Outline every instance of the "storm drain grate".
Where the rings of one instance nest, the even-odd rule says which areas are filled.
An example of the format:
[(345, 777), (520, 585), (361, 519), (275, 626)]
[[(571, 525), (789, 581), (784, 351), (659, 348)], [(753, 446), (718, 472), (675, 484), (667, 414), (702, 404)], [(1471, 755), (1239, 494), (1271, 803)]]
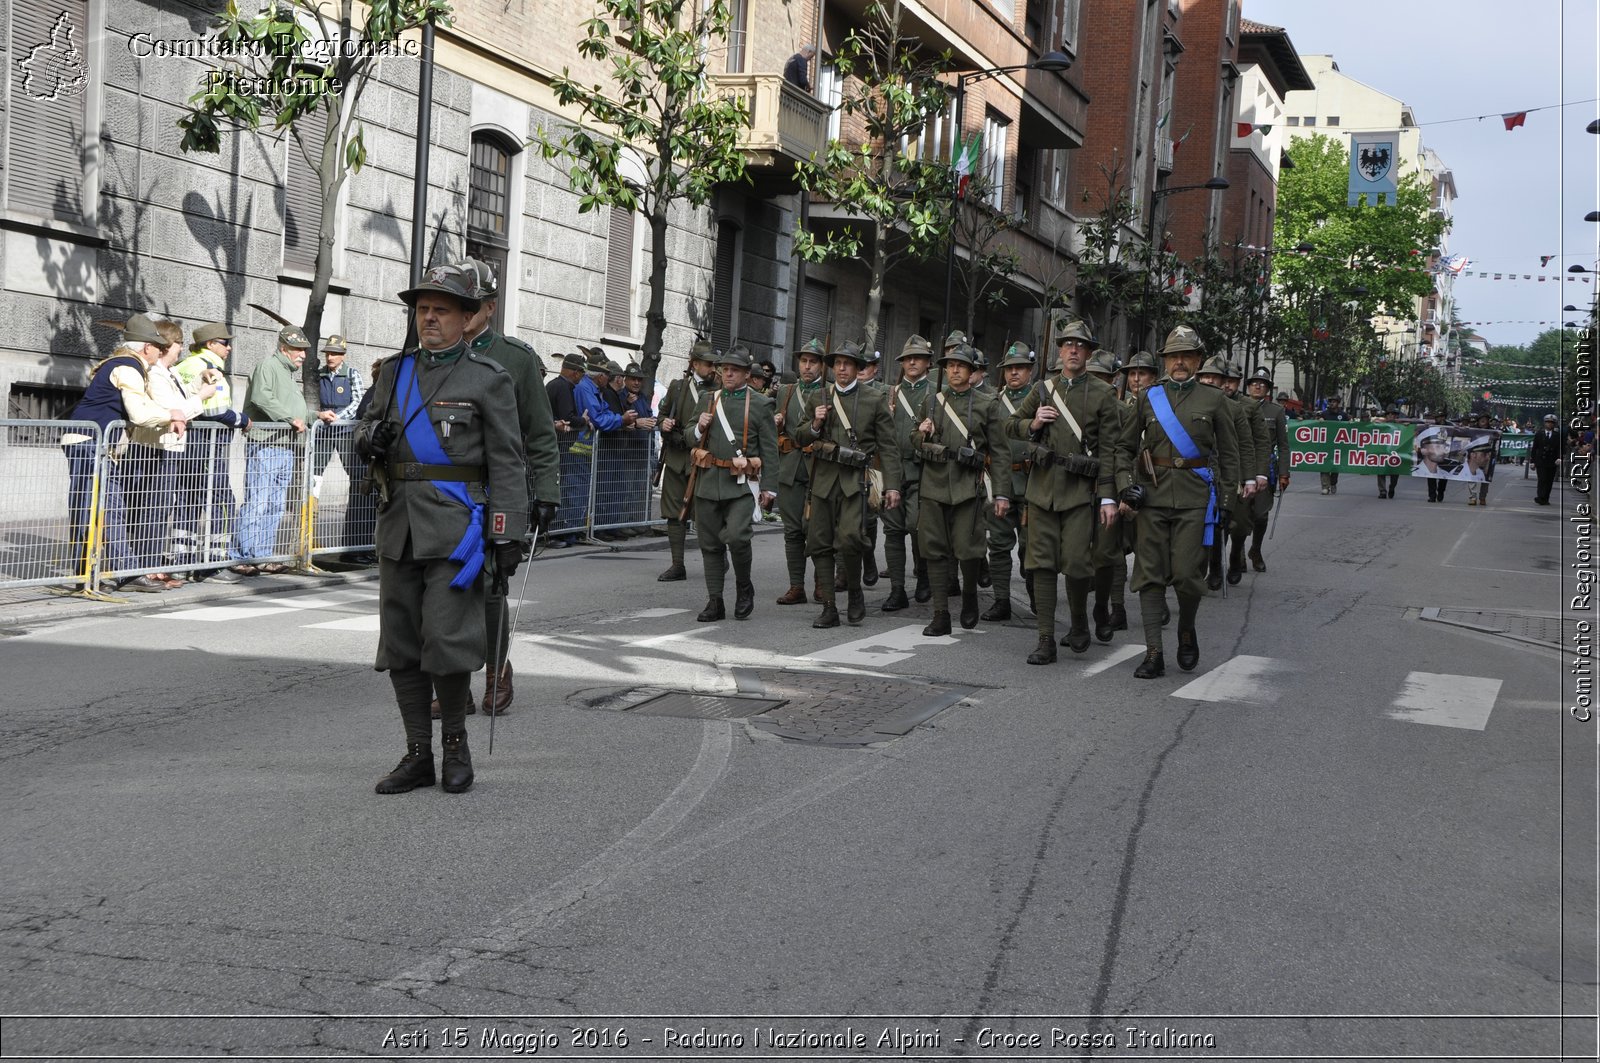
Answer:
[(1578, 635), (1580, 618), (1554, 615), (1491, 610), (1477, 610), (1443, 607), (1429, 607), (1421, 610), (1421, 619), (1497, 635), (1519, 641), (1559, 648), (1570, 644), (1570, 640)]
[(668, 692), (648, 699), (624, 710), (634, 714), (709, 720), (723, 720), (745, 718), (781, 707), (786, 703), (783, 699), (704, 694), (685, 692)]

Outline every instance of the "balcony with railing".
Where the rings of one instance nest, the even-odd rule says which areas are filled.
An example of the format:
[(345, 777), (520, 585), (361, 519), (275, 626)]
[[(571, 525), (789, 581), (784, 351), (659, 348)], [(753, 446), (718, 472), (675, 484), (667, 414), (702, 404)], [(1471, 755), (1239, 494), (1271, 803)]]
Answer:
[(741, 147), (746, 156), (746, 165), (753, 175), (786, 178), (792, 176), (797, 162), (809, 160), (826, 146), (829, 108), (812, 95), (785, 81), (781, 74), (712, 74), (719, 97), (743, 99), (752, 120)]

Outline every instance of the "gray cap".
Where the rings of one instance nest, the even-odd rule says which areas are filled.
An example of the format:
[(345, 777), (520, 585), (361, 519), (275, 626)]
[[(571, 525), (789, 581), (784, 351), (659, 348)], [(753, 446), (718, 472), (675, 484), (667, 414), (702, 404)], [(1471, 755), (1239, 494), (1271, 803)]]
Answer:
[(470, 258), (460, 264), (460, 268), (471, 275), (473, 281), (474, 297), (485, 300), (498, 297), (498, 280), (491, 265), (481, 260)]
[(225, 324), (212, 322), (203, 324), (193, 331), (193, 345), (197, 347), (203, 346), (214, 340), (232, 340), (232, 334)]
[(723, 366), (731, 366), (748, 369), (752, 368), (753, 363), (749, 348), (739, 343), (719, 355), (715, 360), (715, 364)]
[(165, 347), (167, 342), (156, 329), (154, 321), (147, 314), (134, 314), (128, 319), (123, 330), (123, 341), (129, 343), (148, 343)]
[(1105, 349), (1099, 349), (1094, 351), (1086, 364), (1086, 370), (1092, 373), (1102, 374), (1106, 376), (1114, 376), (1118, 369), (1116, 357), (1113, 352)]
[(1023, 342), (1015, 342), (1007, 350), (1004, 357), (999, 364), (999, 368), (1003, 369), (1009, 367), (1026, 367), (1030, 368), (1036, 363), (1036, 356)]
[(1221, 355), (1213, 355), (1206, 359), (1199, 369), (1196, 375), (1213, 375), (1224, 378), (1228, 377), (1228, 363), (1226, 358)]
[(312, 344), (303, 330), (297, 326), (287, 326), (280, 330), (278, 337), (280, 345), (291, 349), (306, 350), (310, 348)]
[(850, 358), (859, 365), (870, 364), (869, 355), (858, 345), (847, 341), (834, 349), (829, 356), (830, 361), (842, 357)]
[(1149, 351), (1140, 350), (1134, 353), (1123, 366), (1124, 370), (1143, 369), (1158, 373), (1159, 369), (1155, 356)]
[(961, 344), (944, 352), (940, 359), (940, 364), (951, 362), (962, 364), (972, 368), (977, 368), (976, 350), (968, 344)]
[(322, 351), (323, 355), (336, 354), (345, 354), (348, 350), (347, 340), (341, 334), (332, 334), (322, 343)]
[(417, 286), (399, 293), (399, 298), (409, 306), (415, 306), (417, 298), (423, 294), (432, 292), (454, 296), (466, 311), (474, 312), (480, 307), (480, 297), (474, 294), (477, 290), (477, 279), (474, 272), (455, 265), (444, 265), (428, 268)]
[(1272, 373), (1264, 366), (1259, 367), (1249, 375), (1249, 382), (1262, 382), (1270, 385), (1273, 381)]
[(932, 355), (931, 345), (927, 339), (919, 335), (914, 334), (907, 339), (897, 360), (903, 360), (909, 357), (922, 357), (931, 359)]
[(825, 347), (820, 338), (813, 337), (795, 353), (796, 362), (800, 356), (805, 355), (812, 356), (823, 362), (827, 361), (828, 355)]
[(584, 371), (588, 370), (588, 360), (581, 354), (575, 352), (564, 355), (562, 359), (562, 368), (571, 370)]
[(1173, 329), (1168, 335), (1161, 352), (1163, 356), (1178, 353), (1203, 353), (1204, 346), (1194, 329), (1181, 325)]
[(1057, 336), (1057, 344), (1071, 340), (1077, 341), (1092, 345), (1096, 342), (1092, 330), (1088, 324), (1080, 319), (1074, 319), (1065, 323), (1061, 328)]
[(945, 351), (961, 345), (969, 344), (969, 340), (966, 334), (960, 330), (954, 330), (946, 338), (944, 344)]

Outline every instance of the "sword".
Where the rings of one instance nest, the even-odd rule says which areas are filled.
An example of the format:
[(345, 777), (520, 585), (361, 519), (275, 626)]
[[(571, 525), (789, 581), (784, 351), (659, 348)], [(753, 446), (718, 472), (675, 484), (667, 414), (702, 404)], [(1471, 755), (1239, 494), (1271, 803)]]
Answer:
[[(536, 522), (529, 537), (529, 560), (524, 562), (524, 579), (519, 591), (518, 604), (510, 619), (510, 624), (505, 636), (506, 649), (500, 656), (500, 660), (490, 679), (489, 702), (491, 710), (495, 709), (498, 681), (509, 653), (509, 642), (519, 620), (521, 604), (526, 595), (526, 586), (531, 568), (531, 557), (536, 548), (539, 535), (539, 526)], [(509, 592), (509, 582), (504, 576), (497, 572), (492, 585), (491, 593), (503, 596)], [(488, 755), (493, 753), (495, 722), (499, 711), (491, 711)]]

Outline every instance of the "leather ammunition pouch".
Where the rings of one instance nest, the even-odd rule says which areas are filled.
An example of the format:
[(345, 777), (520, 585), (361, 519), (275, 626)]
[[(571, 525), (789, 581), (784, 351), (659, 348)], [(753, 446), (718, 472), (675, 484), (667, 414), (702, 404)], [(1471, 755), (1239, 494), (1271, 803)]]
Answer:
[(843, 446), (827, 441), (822, 441), (815, 444), (817, 458), (853, 468), (865, 468), (872, 458), (868, 453), (848, 446)]
[[(694, 447), (691, 451), (691, 463), (698, 469), (722, 468), (729, 470), (734, 476), (743, 475), (751, 479), (759, 479), (762, 462), (759, 457), (751, 457), (728, 459), (717, 459), (710, 450)], [(739, 468), (742, 462), (743, 468)]]
[(778, 439), (778, 447), (780, 455), (785, 455), (797, 451), (804, 453), (812, 453), (814, 448), (815, 444), (801, 446), (787, 436), (780, 435)]
[(1040, 444), (1029, 444), (1027, 462), (1035, 468), (1059, 468), (1071, 474), (1096, 479), (1100, 476), (1100, 459), (1080, 454), (1060, 454)]

